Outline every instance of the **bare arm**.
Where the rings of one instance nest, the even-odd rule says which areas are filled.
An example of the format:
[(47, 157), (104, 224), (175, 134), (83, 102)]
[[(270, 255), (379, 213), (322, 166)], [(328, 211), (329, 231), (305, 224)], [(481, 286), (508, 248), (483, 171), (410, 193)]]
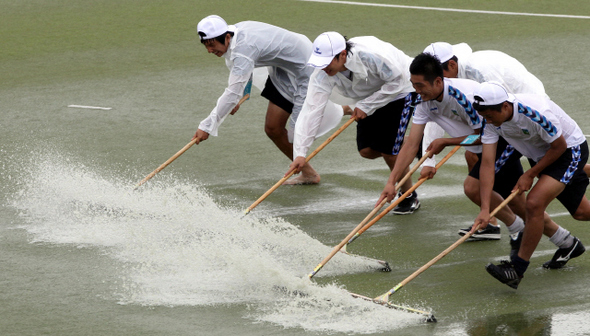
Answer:
[[(461, 136), (463, 137), (445, 138), (440, 138), (433, 140), (426, 150), (431, 152), (430, 156), (438, 154), (447, 146), (456, 146), (461, 144), (461, 142), (468, 136)], [(477, 135), (481, 134), (481, 128), (477, 128), (479, 129), (474, 130), (473, 135)], [(481, 141), (479, 139), (468, 145), (481, 145)]]
[(480, 189), (480, 197), (481, 201), (480, 212), (473, 225), (473, 231), (477, 230), (480, 225), (484, 227), (488, 224), (490, 213), (490, 203), (495, 177), (495, 159), (497, 143), (492, 144), (483, 144), (482, 160), (479, 173)]

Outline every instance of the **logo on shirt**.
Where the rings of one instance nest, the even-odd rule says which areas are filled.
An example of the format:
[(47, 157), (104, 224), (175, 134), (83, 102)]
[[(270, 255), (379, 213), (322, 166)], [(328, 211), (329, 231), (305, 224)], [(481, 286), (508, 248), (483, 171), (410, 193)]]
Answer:
[(320, 55), (322, 54), (319, 47), (316, 47), (314, 52), (317, 54), (321, 54)]
[(432, 107), (434, 108), (430, 108), (430, 111), (435, 111), (439, 109), (436, 107)]
[(457, 110), (451, 109), (452, 113), (458, 116), (459, 115)]
[(529, 130), (527, 129), (521, 129), (523, 133), (523, 134), (528, 135), (530, 134)]

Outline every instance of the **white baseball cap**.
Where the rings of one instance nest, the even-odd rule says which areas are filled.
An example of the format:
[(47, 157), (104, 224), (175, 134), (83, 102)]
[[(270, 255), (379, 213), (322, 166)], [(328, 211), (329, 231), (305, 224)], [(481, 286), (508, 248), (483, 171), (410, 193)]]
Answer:
[(435, 42), (426, 47), (423, 52), (434, 56), (438, 58), (441, 63), (444, 63), (451, 59), (454, 55), (453, 49), (452, 45), (446, 42)]
[(200, 36), (201, 40), (205, 40), (214, 38), (220, 36), (228, 31), (228, 25), (224, 19), (217, 15), (210, 15), (200, 21), (197, 26), (197, 30)]
[(346, 49), (346, 40), (342, 35), (336, 32), (325, 32), (318, 36), (313, 43), (313, 50), (307, 65), (322, 69), (329, 65), (334, 57), (344, 50)]
[(494, 81), (481, 83), (474, 93), (474, 99), (477, 104), (481, 106), (489, 106), (498, 105), (506, 101), (513, 102), (515, 97), (511, 94), (499, 83)]

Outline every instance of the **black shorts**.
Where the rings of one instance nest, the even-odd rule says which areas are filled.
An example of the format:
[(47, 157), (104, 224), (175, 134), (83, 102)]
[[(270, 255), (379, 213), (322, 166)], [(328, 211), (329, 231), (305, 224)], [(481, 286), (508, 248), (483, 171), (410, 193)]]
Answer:
[(270, 101), (284, 110), (291, 115), (293, 108), (294, 104), (282, 96), (280, 92), (276, 88), (269, 77), (268, 77), (261, 95)]
[(357, 126), (357, 147), (359, 151), (367, 147), (384, 154), (391, 155), (395, 143), (403, 109), (405, 104), (405, 97), (391, 102), (375, 111), (372, 115), (368, 116), (364, 119), (358, 121)]
[[(566, 185), (564, 190), (556, 197), (572, 215), (576, 212), (585, 194), (589, 182), (588, 177), (584, 171), (584, 167), (588, 159), (588, 146), (586, 141), (580, 145), (567, 149), (557, 160), (543, 170), (539, 175), (547, 175), (560, 182)], [(531, 166), (533, 166), (537, 163), (529, 159)], [(573, 154), (577, 152), (578, 158), (574, 159)], [(577, 165), (574, 169), (575, 162)]]
[[(523, 168), (520, 159), (523, 155), (515, 149), (500, 169), (496, 172), (494, 182), (493, 190), (499, 194), (504, 198), (508, 197), (521, 176), (523, 175)], [(508, 144), (501, 136), (497, 144), (496, 155), (496, 165), (500, 162), (497, 160), (501, 157)], [(479, 160), (477, 162), (469, 173), (469, 176), (479, 180), (480, 167), (482, 154), (477, 154)]]

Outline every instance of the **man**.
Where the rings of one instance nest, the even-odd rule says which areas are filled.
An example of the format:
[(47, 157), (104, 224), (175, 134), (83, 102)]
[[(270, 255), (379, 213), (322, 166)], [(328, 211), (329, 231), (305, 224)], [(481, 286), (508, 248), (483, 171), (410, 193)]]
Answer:
[[(408, 68), (412, 59), (390, 44), (371, 36), (357, 37), (347, 40), (338, 32), (327, 32), (318, 36), (313, 43), (313, 52), (308, 62), (311, 67), (316, 68), (311, 77), (306, 99), (295, 129), (294, 147), (295, 159), (289, 168), (289, 172), (294, 169), (296, 173), (303, 170), (307, 153), (316, 135), (317, 126), (324, 116), (324, 110), (330, 96), (334, 92), (352, 100), (356, 105), (351, 117), (357, 119), (357, 148), (362, 157), (370, 159), (383, 158), (391, 170), (395, 164), (397, 155), (403, 139), (415, 96), (410, 94), (413, 90), (410, 82)], [(420, 203), (415, 192), (410, 196), (402, 201), (393, 212), (399, 214), (410, 214), (419, 208)], [(406, 192), (412, 185), (409, 179), (400, 189)], [(408, 171), (407, 163), (403, 171)]]
[[(534, 94), (546, 96), (543, 84), (537, 77), (532, 74), (516, 59), (500, 51), (487, 50), (472, 52), (471, 48), (465, 43), (461, 43), (454, 46), (446, 42), (435, 42), (426, 47), (424, 51), (436, 56), (442, 64), (444, 76), (448, 78), (466, 78), (482, 83), (488, 81), (496, 81), (500, 83), (512, 94)], [(479, 205), (479, 157), (467, 151), (466, 159), (473, 174), (465, 180), (466, 195), (475, 203)], [(474, 233), (470, 239), (501, 239), (500, 226), (490, 223), (486, 226)], [(509, 206), (522, 216), (524, 215), (524, 195), (520, 195), (510, 202)], [(432, 138), (441, 137), (440, 131), (436, 133), (436, 127), (427, 127), (425, 138)], [(518, 239), (518, 234), (522, 227), (508, 226), (512, 239)], [(522, 155), (514, 151), (511, 155), (511, 160), (519, 159)], [(458, 230), (460, 235), (464, 235), (472, 229), (470, 228)], [(425, 166), (434, 167), (434, 162), (426, 160)], [(503, 149), (506, 143), (504, 139), (499, 139)], [(522, 167), (515, 167), (522, 174)], [(504, 153), (498, 152), (497, 159)], [(471, 169), (477, 165), (476, 170)], [(427, 148), (428, 142), (424, 142)], [(517, 243), (511, 241), (512, 245)], [(504, 193), (505, 198), (508, 194)]]
[[(470, 102), (473, 97), (474, 90), (480, 85), (476, 81), (465, 79), (449, 79), (443, 77), (443, 70), (438, 58), (428, 53), (422, 53), (416, 57), (410, 65), (411, 81), (415, 90), (422, 98), (422, 102), (416, 107), (410, 132), (406, 142), (400, 152), (394, 168), (377, 204), (384, 199), (390, 200), (394, 197), (395, 184), (402, 178), (403, 168), (410, 164), (419, 149), (425, 127), (428, 122), (437, 122), (452, 138), (440, 138), (433, 140), (428, 149), (433, 154), (438, 154), (445, 146), (457, 146), (468, 136), (472, 134), (479, 135), (482, 127), (482, 119), (472, 107)], [(518, 179), (518, 175), (506, 173), (514, 170), (517, 162), (509, 160), (503, 162), (501, 159), (498, 163), (498, 174), (503, 174), (503, 178), (494, 185), (494, 190), (500, 193), (509, 193), (511, 187)], [(497, 214), (498, 218), (508, 225), (522, 224), (522, 218), (505, 209)], [(481, 145), (477, 145), (466, 147), (467, 151), (477, 154), (481, 152)], [(497, 193), (495, 197), (501, 197)], [(474, 173), (472, 169), (470, 176)]]
[[(488, 121), (482, 139), (483, 151), (480, 178), (481, 188), (481, 211), (474, 222), (473, 231), (488, 220), (490, 208), (494, 206), (490, 201), (491, 186), (494, 182), (493, 159), (498, 139), (502, 137), (530, 160), (531, 168), (525, 172), (514, 186), (514, 190), (528, 191), (526, 199), (526, 222), (519, 250), (510, 262), (504, 260), (500, 265), (488, 264), (485, 269), (495, 278), (513, 288), (517, 288), (530, 262), (531, 257), (543, 233), (549, 236), (551, 241), (559, 247), (551, 260), (543, 264), (544, 268), (554, 269), (561, 268), (571, 259), (583, 254), (585, 249), (580, 240), (553, 222), (545, 212), (546, 207), (556, 197), (576, 220), (590, 220), (590, 204), (585, 196), (588, 178), (583, 170), (588, 158), (588, 147), (584, 135), (578, 125), (557, 105), (546, 97), (537, 95), (511, 94), (499, 83), (489, 82), (482, 84), (474, 94), (474, 107)], [(533, 187), (534, 177), (539, 179)]]
[[(197, 144), (207, 139), (210, 135), (217, 136), (219, 127), (227, 115), (235, 113), (239, 107), (237, 104), (255, 69), (261, 67), (269, 67), (269, 76), (261, 95), (269, 100), (265, 123), (265, 133), (283, 153), (292, 160), (293, 152), (292, 145), (289, 140), (306, 95), (309, 77), (313, 70), (305, 65), (312, 49), (311, 41), (303, 35), (261, 22), (245, 21), (230, 27), (220, 16), (210, 15), (199, 22), (197, 28), (202, 44), (206, 47), (208, 52), (220, 57), (224, 57), (230, 73), (227, 87), (208, 117), (201, 122), (193, 138)], [(320, 176), (308, 163), (301, 167), (302, 175), (295, 180), (286, 181), (290, 184), (319, 184)]]
[(524, 65), (514, 58), (500, 51), (490, 50), (486, 50), (471, 52), (471, 48), (463, 42), (454, 46), (445, 42), (436, 42), (429, 45), (424, 51), (437, 56), (442, 64), (444, 76), (448, 78), (465, 78), (474, 80), (480, 83), (491, 81), (496, 81), (500, 83), (512, 94), (521, 93), (546, 95), (543, 83), (534, 75), (528, 71)]

